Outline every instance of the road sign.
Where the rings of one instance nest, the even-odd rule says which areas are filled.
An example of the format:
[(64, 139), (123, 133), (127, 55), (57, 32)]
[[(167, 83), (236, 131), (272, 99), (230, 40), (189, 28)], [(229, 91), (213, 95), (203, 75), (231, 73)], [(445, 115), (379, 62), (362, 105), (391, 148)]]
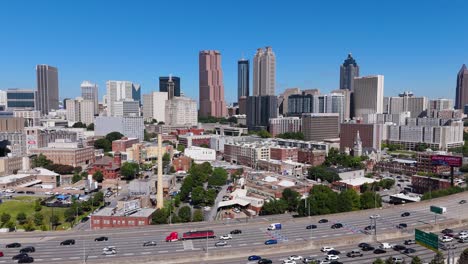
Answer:
[(430, 206), (430, 212), (432, 212), (438, 214), (443, 214), (443, 209), (441, 207), (435, 206)]
[(427, 233), (418, 229), (415, 229), (415, 241), (422, 246), (434, 251), (438, 251), (439, 241), (438, 235), (433, 233)]

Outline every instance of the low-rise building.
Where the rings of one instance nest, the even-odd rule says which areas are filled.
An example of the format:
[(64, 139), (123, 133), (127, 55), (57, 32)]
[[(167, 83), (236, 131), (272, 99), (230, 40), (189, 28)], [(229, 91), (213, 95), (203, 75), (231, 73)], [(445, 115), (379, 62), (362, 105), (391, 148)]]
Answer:
[(112, 143), (112, 151), (115, 152), (124, 152), (134, 144), (138, 143), (140, 139), (136, 138), (132, 138), (124, 137), (119, 140), (114, 140)]
[(298, 117), (278, 117), (276, 118), (270, 118), (269, 123), (269, 130), (272, 136), (274, 137), (278, 135), (278, 134), (282, 134), (288, 132), (301, 132), (302, 120)]
[(58, 174), (49, 170), (42, 168), (35, 168), (35, 169), (24, 171), (20, 171), (16, 174), (7, 175), (7, 176), (0, 177), (0, 190), (3, 190), (11, 188), (17, 189), (20, 188), (26, 188), (31, 186), (40, 184), (42, 188), (47, 189), (51, 189), (55, 188), (60, 184), (61, 180), (61, 176)]
[(257, 169), (272, 172), (282, 175), (286, 175), (293, 176), (299, 178), (303, 177), (307, 170), (312, 166), (305, 164), (296, 162), (289, 160), (277, 160), (273, 159), (267, 160), (261, 160), (263, 159), (257, 161)]
[(114, 157), (111, 157), (105, 156), (97, 160), (92, 164), (88, 167), (88, 174), (93, 174), (98, 171), (100, 170), (104, 177), (104, 179), (116, 179), (120, 178), (120, 169), (122, 160), (121, 158), (121, 154), (120, 152), (116, 152), (115, 154), (114, 152)]
[(283, 190), (287, 188), (291, 189), (298, 192), (302, 195), (307, 195), (312, 187), (312, 185), (305, 181), (298, 181), (295, 177), (287, 176), (280, 176), (273, 173), (257, 172), (251, 172), (246, 176), (244, 184), (244, 188), (247, 192), (249, 196), (261, 197), (266, 200), (273, 199), (281, 198)]
[(184, 153), (185, 156), (189, 157), (195, 161), (197, 163), (210, 162), (216, 160), (216, 151), (213, 149), (199, 147), (191, 146), (192, 147), (185, 148)]
[(2, 176), (14, 174), (23, 169), (25, 161), (28, 165), (29, 163), (29, 157), (25, 156), (14, 156), (10, 157), (0, 157), (0, 176)]
[(176, 171), (188, 171), (190, 168), (192, 163), (192, 159), (189, 157), (183, 156), (179, 156), (181, 157), (175, 158), (173, 160), (173, 166)]
[(451, 184), (449, 180), (433, 177), (423, 176), (417, 175), (413, 175), (411, 178), (411, 184), (414, 192), (416, 193), (423, 194), (427, 192), (450, 188)]
[(42, 154), (54, 163), (56, 164), (69, 165), (74, 167), (81, 166), (85, 166), (90, 164), (94, 162), (95, 158), (94, 153), (94, 147), (89, 146), (85, 147), (77, 144), (75, 146), (74, 142), (68, 142), (72, 145), (66, 146), (67, 143), (63, 142), (60, 144), (52, 143), (47, 147), (35, 149), (31, 149), (30, 152), (32, 154)]
[(261, 159), (267, 160), (270, 159), (270, 144), (263, 142), (243, 143), (245, 142), (238, 142), (234, 143), (225, 144), (224, 148), (224, 157), (226, 161), (235, 164), (243, 165), (251, 167), (255, 167), (257, 165), (257, 161)]
[(349, 189), (353, 189), (358, 193), (360, 193), (361, 187), (362, 185), (367, 184), (371, 184), (375, 182), (376, 182), (376, 180), (369, 178), (363, 177), (359, 177), (357, 178), (351, 178), (334, 182), (332, 183), (335, 189), (341, 191)]
[(200, 146), (205, 145), (210, 146), (211, 138), (214, 137), (219, 137), (215, 135), (193, 135), (189, 134), (187, 135), (180, 135), (179, 138), (179, 144), (181, 144), (185, 146), (187, 149), (187, 147), (196, 146)]
[(289, 147), (275, 146), (270, 148), (270, 158), (273, 159), (283, 161), (288, 160), (296, 162), (298, 161), (298, 149), (294, 147)]
[(306, 149), (299, 149), (298, 152), (298, 162), (303, 163), (309, 164), (313, 166), (318, 166), (322, 165), (325, 161), (326, 157), (326, 151), (322, 150)]

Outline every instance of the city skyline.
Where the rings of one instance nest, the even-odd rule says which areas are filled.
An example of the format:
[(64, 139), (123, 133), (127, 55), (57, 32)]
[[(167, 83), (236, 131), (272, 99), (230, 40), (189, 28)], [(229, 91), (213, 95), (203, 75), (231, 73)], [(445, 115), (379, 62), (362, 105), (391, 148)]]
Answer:
[[(386, 97), (406, 90), (433, 98), (444, 97), (455, 98), (456, 75), (462, 64), (468, 62), (468, 52), (462, 48), (468, 44), (468, 37), (458, 34), (455, 29), (463, 22), (462, 11), (468, 4), (464, 2), (448, 5), (428, 3), (423, 7), (405, 2), (405, 9), (401, 9), (401, 2), (384, 3), (381, 8), (387, 12), (372, 13), (372, 5), (344, 3), (337, 6), (330, 3), (317, 4), (300, 2), (293, 6), (285, 6), (274, 3), (266, 6), (263, 1), (247, 4), (224, 3), (232, 12), (217, 17), (217, 22), (213, 29), (217, 31), (216, 37), (200, 29), (209, 19), (196, 16), (205, 8), (214, 9), (217, 5), (198, 5), (190, 2), (168, 3), (150, 3), (136, 6), (131, 4), (101, 5), (89, 4), (85, 1), (71, 7), (68, 3), (47, 4), (29, 3), (26, 7), (17, 3), (1, 3), (2, 10), (9, 10), (0, 19), (6, 26), (1, 30), (8, 38), (0, 52), (0, 89), (15, 88), (35, 88), (34, 65), (39, 64), (53, 65), (59, 69), (60, 99), (78, 97), (80, 83), (87, 79), (99, 86), (99, 94), (104, 95), (106, 80), (127, 80), (142, 84), (142, 94), (158, 90), (158, 78), (172, 73), (183, 78), (182, 90), (189, 97), (198, 100), (197, 54), (199, 50), (218, 49), (223, 55), (224, 82), (227, 102), (235, 102), (237, 97), (237, 60), (241, 57), (252, 60), (257, 47), (273, 46), (277, 57), (276, 94), (280, 93), (289, 87), (317, 88), (325, 92), (339, 88), (339, 67), (347, 53), (352, 53), (361, 67), (361, 76), (381, 74), (386, 77)], [(191, 21), (190, 25), (168, 19), (169, 14), (160, 14), (156, 17), (149, 15), (154, 8), (163, 9), (177, 8), (178, 12)], [(131, 21), (110, 21), (101, 15), (105, 13), (118, 13), (124, 10), (139, 13), (139, 18)], [(258, 30), (267, 17), (276, 16), (294, 10), (297, 15), (285, 22), (273, 21), (269, 27), (275, 30)], [(39, 15), (60, 22), (54, 34), (47, 32), (38, 33), (44, 24)], [(231, 23), (240, 11), (251, 18), (238, 24)], [(352, 30), (341, 25), (348, 20), (349, 14), (353, 14), (354, 26)], [(117, 42), (113, 39), (123, 35), (129, 36), (125, 41)], [(41, 44), (34, 44), (29, 40), (41, 36)], [(261, 14), (254, 12), (260, 7), (269, 11)], [(436, 21), (429, 18), (444, 15), (445, 19)], [(176, 45), (163, 39), (177, 40), (182, 39)], [(394, 12), (399, 14), (399, 22), (394, 21)], [(22, 14), (21, 19), (13, 18), (12, 14)], [(92, 46), (87, 40), (93, 38)], [(233, 35), (244, 36), (237, 39)]]

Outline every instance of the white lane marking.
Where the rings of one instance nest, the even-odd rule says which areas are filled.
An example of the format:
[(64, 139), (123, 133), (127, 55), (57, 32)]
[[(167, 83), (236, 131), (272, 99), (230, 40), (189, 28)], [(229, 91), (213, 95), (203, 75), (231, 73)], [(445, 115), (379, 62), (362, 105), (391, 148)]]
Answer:
[(151, 254), (151, 252), (141, 252), (142, 255)]
[(86, 258), (97, 258), (97, 256), (89, 256)]
[(252, 244), (257, 245), (262, 244), (260, 242), (256, 242)]
[(245, 244), (241, 244), (238, 246), (246, 246), (248, 244), (243, 243)]
[(168, 253), (168, 251), (166, 250), (164, 251), (158, 251), (158, 253)]
[(80, 257), (69, 257), (69, 259), (80, 259)]
[(51, 260), (55, 261), (56, 260), (62, 260), (62, 258), (52, 258)]
[(184, 249), (177, 249), (176, 252), (186, 251)]
[(123, 255), (127, 256), (131, 256), (135, 254), (133, 253), (124, 253)]

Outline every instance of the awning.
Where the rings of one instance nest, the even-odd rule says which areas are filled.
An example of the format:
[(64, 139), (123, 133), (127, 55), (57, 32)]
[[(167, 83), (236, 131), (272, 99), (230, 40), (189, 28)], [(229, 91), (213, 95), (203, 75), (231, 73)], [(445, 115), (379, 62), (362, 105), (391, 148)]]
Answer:
[(246, 206), (250, 204), (250, 202), (240, 199), (234, 199), (232, 200), (219, 202), (218, 205), (218, 207), (224, 207), (231, 206), (235, 205)]

